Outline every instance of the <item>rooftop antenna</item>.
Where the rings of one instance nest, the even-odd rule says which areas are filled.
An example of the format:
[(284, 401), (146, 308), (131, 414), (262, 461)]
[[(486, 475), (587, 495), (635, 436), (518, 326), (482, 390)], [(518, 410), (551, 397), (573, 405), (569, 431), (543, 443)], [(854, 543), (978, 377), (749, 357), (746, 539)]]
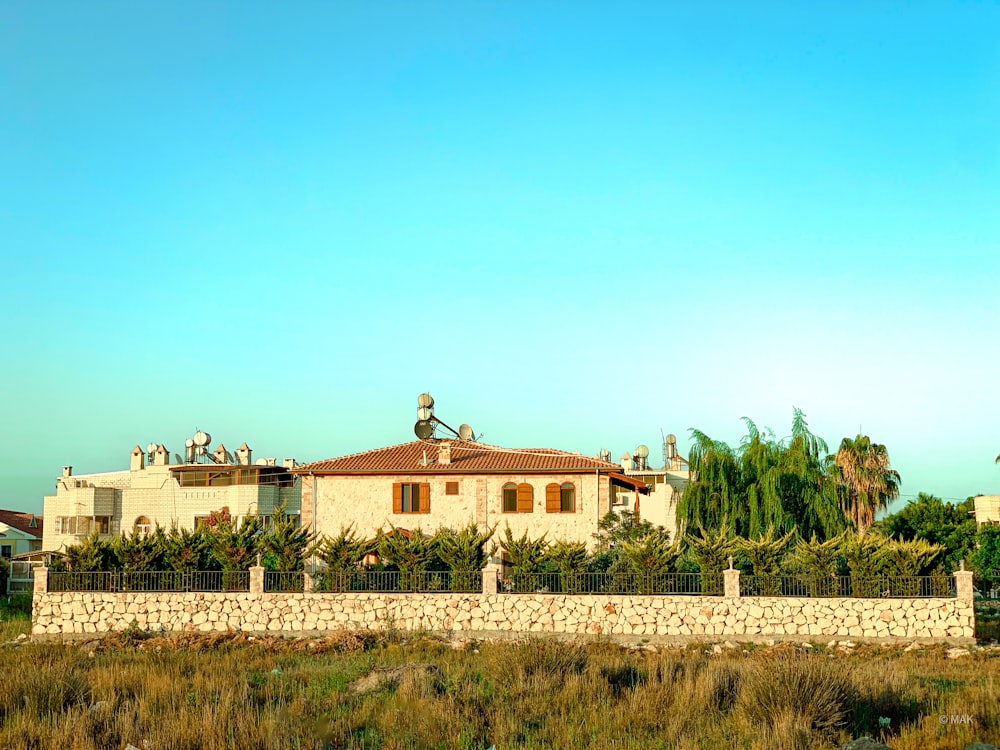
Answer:
[(414, 426), (414, 432), (419, 439), (425, 440), (434, 436), (438, 426), (444, 428), (455, 437), (465, 441), (476, 441), (476, 436), (471, 426), (463, 423), (457, 431), (434, 415), (434, 398), (428, 393), (421, 393), (417, 400), (418, 405), (417, 414), (418, 419)]
[(601, 448), (599, 452), (599, 457), (605, 461), (609, 461), (611, 454), (610, 450), (605, 448)]

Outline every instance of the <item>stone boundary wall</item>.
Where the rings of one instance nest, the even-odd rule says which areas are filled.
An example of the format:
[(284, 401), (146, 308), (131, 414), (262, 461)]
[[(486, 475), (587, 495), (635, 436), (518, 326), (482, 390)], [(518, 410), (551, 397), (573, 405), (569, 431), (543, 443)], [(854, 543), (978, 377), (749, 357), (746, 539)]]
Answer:
[(967, 643), (974, 641), (974, 615), (972, 598), (884, 599), (836, 598), (516, 594), (232, 593), (94, 593), (41, 591), (38, 586), (33, 601), (33, 636), (57, 637), (105, 633), (133, 628), (155, 632), (215, 632), (236, 631), (279, 634), (312, 633), (341, 630), (420, 630), (472, 637), (507, 637), (520, 634), (545, 634), (667, 641), (719, 639), (748, 640), (776, 639), (813, 640), (842, 639), (889, 641), (945, 641)]

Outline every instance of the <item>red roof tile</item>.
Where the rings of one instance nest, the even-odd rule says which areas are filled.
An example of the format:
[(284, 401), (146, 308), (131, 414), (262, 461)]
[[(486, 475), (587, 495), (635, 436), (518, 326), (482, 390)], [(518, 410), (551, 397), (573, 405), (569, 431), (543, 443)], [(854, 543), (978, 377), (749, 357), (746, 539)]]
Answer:
[[(471, 441), (427, 439), (297, 466), (292, 472), (299, 474), (343, 474), (426, 473), (430, 474), (453, 473), (505, 473), (560, 472), (565, 473), (621, 470), (620, 465), (597, 459), (553, 449), (510, 449)], [(441, 443), (451, 442), (450, 463), (442, 464), (437, 461)], [(427, 463), (422, 463), (426, 455)]]
[[(0, 523), (4, 523), (8, 526), (41, 539), (43, 530), (43, 517), (32, 514), (14, 511), (0, 510)], [(32, 527), (32, 519), (36, 526)]]

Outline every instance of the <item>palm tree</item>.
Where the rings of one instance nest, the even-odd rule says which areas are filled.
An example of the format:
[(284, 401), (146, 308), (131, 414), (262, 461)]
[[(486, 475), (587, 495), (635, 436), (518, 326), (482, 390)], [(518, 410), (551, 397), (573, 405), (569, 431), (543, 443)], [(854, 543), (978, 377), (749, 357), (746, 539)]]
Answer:
[(892, 469), (886, 447), (881, 444), (872, 443), (868, 436), (859, 434), (854, 439), (844, 438), (835, 454), (828, 457), (831, 472), (840, 492), (841, 507), (846, 517), (854, 524), (859, 536), (863, 536), (873, 522), (876, 512), (887, 507), (890, 502), (898, 497), (899, 491), (900, 475)]

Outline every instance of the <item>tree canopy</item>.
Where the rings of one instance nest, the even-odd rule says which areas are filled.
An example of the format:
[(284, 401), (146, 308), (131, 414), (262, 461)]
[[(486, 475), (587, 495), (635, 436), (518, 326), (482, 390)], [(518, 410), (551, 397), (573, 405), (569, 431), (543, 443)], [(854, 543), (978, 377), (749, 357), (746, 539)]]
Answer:
[(823, 440), (810, 432), (804, 415), (800, 409), (794, 408), (790, 435), (779, 440), (770, 429), (760, 430), (751, 419), (743, 417), (748, 432), (736, 449), (695, 429), (689, 431), (694, 442), (689, 457), (692, 479), (680, 502), (679, 517), (688, 529), (702, 528), (712, 532), (727, 527), (734, 535), (758, 538), (770, 529), (783, 535), (795, 529), (804, 537), (818, 536), (821, 540), (837, 534), (845, 528), (845, 519), (838, 509), (836, 489), (829, 479), (825, 464), (828, 448)]

